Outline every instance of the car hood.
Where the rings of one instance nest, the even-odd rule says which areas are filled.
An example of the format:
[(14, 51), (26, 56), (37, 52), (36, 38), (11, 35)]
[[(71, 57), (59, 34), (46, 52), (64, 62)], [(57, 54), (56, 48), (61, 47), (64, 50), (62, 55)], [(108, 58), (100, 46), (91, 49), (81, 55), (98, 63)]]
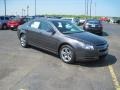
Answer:
[(78, 40), (79, 41), (81, 41), (95, 45), (100, 45), (108, 43), (107, 42), (104, 38), (93, 34), (88, 32), (81, 32), (83, 33), (78, 33), (68, 34), (67, 37)]

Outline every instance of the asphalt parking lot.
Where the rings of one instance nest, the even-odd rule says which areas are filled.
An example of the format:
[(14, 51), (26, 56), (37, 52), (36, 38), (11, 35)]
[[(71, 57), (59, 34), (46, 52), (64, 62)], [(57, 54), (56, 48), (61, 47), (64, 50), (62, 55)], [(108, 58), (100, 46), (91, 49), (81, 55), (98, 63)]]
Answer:
[(110, 45), (109, 50), (109, 54), (107, 58), (105, 60), (101, 61), (84, 63), (77, 62), (77, 63), (72, 65), (63, 63), (57, 56), (39, 49), (33, 47), (27, 48), (22, 48), (19, 43), (19, 41), (17, 37), (16, 31), (6, 30), (0, 30), (0, 90), (117, 90), (120, 80), (120, 44), (119, 40), (120, 36), (120, 25), (104, 23), (104, 32), (105, 30), (103, 37), (105, 37), (108, 41)]

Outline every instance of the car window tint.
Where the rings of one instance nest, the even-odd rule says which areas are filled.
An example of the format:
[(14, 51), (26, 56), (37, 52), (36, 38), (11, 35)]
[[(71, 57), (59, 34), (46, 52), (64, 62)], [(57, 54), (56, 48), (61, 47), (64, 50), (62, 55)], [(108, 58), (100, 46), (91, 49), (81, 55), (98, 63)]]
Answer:
[(52, 30), (52, 27), (49, 23), (42, 21), (41, 22), (39, 29), (44, 31), (49, 32)]
[(4, 17), (1, 17), (1, 20), (4, 20)]
[(81, 29), (70, 22), (68, 21), (52, 21), (52, 22), (59, 31), (64, 34), (75, 33), (79, 33), (85, 31)]
[(9, 18), (7, 17), (5, 17), (5, 20), (9, 20)]
[(40, 22), (36, 21), (34, 22), (30, 25), (32, 29), (33, 28), (38, 29), (39, 25), (40, 27)]

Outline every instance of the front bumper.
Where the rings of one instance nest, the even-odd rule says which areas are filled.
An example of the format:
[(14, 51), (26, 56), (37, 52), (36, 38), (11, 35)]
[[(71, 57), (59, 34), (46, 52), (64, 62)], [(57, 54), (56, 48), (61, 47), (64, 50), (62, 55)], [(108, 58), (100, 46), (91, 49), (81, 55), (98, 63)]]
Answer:
[(94, 28), (86, 28), (85, 30), (89, 32), (98, 34), (103, 32), (103, 28), (101, 27), (98, 27)]
[(108, 46), (106, 43), (105, 45), (95, 46), (95, 48), (94, 46), (95, 50), (91, 50), (81, 49), (78, 48), (76, 52), (76, 60), (79, 61), (93, 61), (101, 59), (99, 58), (103, 56), (107, 56), (108, 54)]
[(8, 28), (11, 29), (15, 29), (19, 26), (17, 25), (8, 25)]

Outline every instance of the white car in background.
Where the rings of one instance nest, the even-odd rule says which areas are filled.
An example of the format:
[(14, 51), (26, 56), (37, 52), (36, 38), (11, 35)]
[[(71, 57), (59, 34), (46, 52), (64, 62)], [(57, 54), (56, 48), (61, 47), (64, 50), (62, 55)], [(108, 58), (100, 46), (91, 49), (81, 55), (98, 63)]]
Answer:
[(86, 20), (87, 19), (79, 19), (79, 25), (83, 25)]

